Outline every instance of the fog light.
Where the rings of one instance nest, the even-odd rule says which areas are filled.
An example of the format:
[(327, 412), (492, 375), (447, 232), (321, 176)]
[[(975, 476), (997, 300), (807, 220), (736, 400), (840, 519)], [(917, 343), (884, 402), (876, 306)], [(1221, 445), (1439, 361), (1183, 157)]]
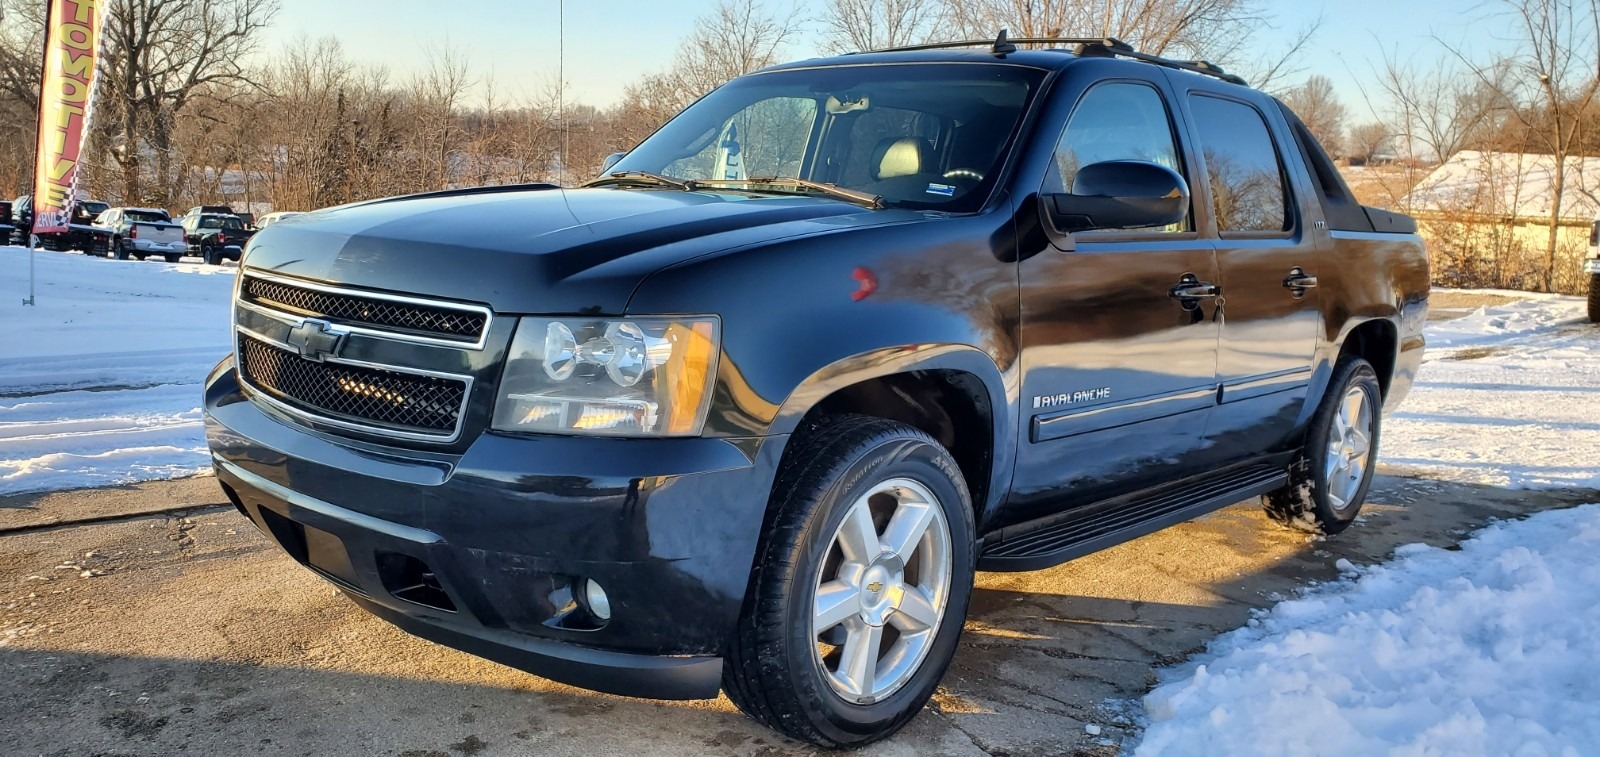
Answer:
[(608, 596), (599, 584), (591, 579), (586, 579), (584, 589), (586, 604), (590, 612), (597, 620), (606, 621), (611, 617), (611, 609)]

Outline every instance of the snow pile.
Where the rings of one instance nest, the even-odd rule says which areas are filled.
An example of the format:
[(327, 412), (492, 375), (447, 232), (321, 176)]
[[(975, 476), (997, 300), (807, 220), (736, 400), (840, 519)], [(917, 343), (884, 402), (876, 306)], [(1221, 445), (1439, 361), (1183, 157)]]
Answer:
[(1214, 640), (1206, 653), (1144, 698), (1150, 724), (1135, 752), (1142, 755), (1199, 754), (1351, 755), (1362, 754), (1532, 755), (1593, 754), (1600, 741), (1600, 600), (1600, 504), (1487, 527), (1455, 552), (1415, 544), (1400, 549), (1394, 562), (1359, 571), (1359, 576), (1277, 605), (1244, 628)]
[(235, 268), (98, 259), (72, 254), (35, 252), (39, 285), (34, 308), (19, 305), (27, 293), (27, 250), (0, 246), (0, 372), (0, 495), (53, 489), (87, 487), (190, 475), (210, 469), (201, 424), (201, 383), (208, 370), (230, 350), (228, 303)]
[(1378, 461), (1396, 472), (1509, 488), (1600, 488), (1600, 466), (1590, 453), (1600, 449), (1600, 327), (1585, 323), (1584, 301), (1574, 297), (1517, 295), (1539, 298), (1482, 309), (1456, 320), (1430, 323), (1425, 334), (1429, 342), (1424, 365), (1412, 392), (1397, 411), (1386, 416)]

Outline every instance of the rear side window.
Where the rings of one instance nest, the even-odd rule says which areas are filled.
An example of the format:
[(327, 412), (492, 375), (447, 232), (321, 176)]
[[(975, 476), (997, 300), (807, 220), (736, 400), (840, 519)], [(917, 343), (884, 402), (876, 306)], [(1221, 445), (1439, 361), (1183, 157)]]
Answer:
[(1292, 228), (1281, 162), (1264, 118), (1254, 107), (1240, 102), (1195, 94), (1190, 101), (1198, 132), (1219, 232), (1280, 232)]

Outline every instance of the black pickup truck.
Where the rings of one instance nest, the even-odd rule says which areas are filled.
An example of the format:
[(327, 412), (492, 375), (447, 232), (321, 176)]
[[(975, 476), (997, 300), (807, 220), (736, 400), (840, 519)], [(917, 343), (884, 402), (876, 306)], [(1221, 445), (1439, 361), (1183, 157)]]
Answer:
[(255, 233), (238, 217), (231, 214), (192, 213), (180, 219), (190, 254), (200, 256), (206, 264), (217, 265), (226, 260), (240, 261), (244, 246)]
[[(108, 203), (92, 200), (82, 200), (73, 205), (67, 231), (32, 235), (37, 237), (41, 248), (54, 251), (77, 250), (87, 252), (95, 250), (98, 237), (92, 222), (101, 213), (110, 208)], [(26, 246), (33, 226), (32, 195), (23, 195), (12, 202), (13, 220), (11, 234), (11, 243), (20, 246)]]
[(261, 232), (246, 250), (234, 305), (235, 349), (206, 379), (206, 429), (218, 479), (236, 507), (292, 556), (370, 611), (415, 634), (576, 686), (648, 698), (711, 698), (722, 689), (743, 712), (792, 737), (828, 747), (866, 744), (898, 730), (923, 708), (955, 654), (976, 572), (1043, 569), (1251, 497), (1278, 523), (1330, 534), (1350, 526), (1362, 505), (1378, 453), (1381, 413), (1406, 396), (1422, 358), (1429, 265), (1411, 219), (1357, 205), (1325, 152), (1288, 108), (1212, 66), (1143, 56), (1115, 40), (1053, 40), (1077, 49), (1020, 50), (1003, 40), (801, 61), (738, 78), (695, 103), (583, 188), (485, 187), (383, 200), (312, 213)]

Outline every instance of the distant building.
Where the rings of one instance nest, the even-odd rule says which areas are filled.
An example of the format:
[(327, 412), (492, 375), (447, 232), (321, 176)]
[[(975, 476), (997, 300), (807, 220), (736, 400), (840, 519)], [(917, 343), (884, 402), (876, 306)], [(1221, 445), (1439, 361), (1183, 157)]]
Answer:
[[(1532, 287), (1542, 283), (1548, 262), (1550, 218), (1555, 202), (1557, 163), (1552, 155), (1463, 151), (1451, 157), (1414, 186), (1402, 203), (1402, 208), (1418, 219), (1438, 267), (1442, 264), (1484, 275), (1504, 286)], [(1557, 221), (1557, 239), (1552, 282), (1558, 290), (1571, 290), (1579, 277), (1581, 259), (1588, 244), (1590, 227), (1600, 209), (1600, 158), (1568, 158), (1560, 169), (1565, 180)]]

